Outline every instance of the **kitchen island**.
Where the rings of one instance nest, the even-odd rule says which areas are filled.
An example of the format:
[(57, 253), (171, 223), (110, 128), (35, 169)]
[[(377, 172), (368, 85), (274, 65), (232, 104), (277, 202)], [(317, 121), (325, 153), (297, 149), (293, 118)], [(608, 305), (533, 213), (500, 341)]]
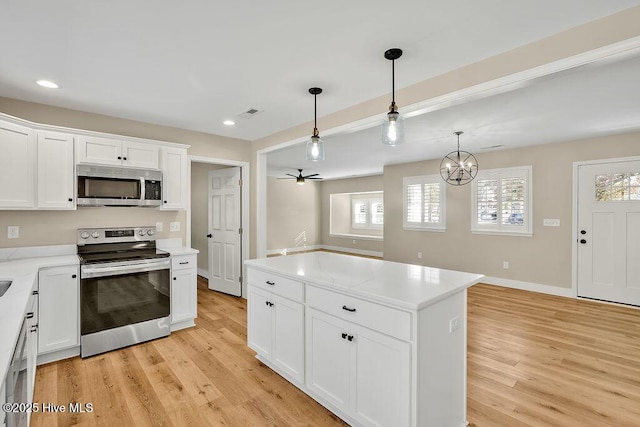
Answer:
[(246, 261), (248, 289), (248, 346), (257, 352), (257, 358), (351, 425), (374, 426), (466, 426), (466, 289), (481, 280), (481, 275), (324, 252), (313, 252), (286, 256)]

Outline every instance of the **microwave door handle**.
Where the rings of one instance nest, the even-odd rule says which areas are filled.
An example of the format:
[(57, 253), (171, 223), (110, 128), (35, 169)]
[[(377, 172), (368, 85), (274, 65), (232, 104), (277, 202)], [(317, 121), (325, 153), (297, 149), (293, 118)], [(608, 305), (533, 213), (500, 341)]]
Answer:
[(146, 192), (145, 188), (146, 182), (145, 177), (141, 177), (140, 180), (141, 181), (140, 190), (141, 194), (140, 195), (140, 201), (144, 201), (145, 200)]
[(81, 278), (90, 278), (123, 275), (134, 273), (145, 272), (169, 269), (170, 261), (166, 259), (166, 261), (128, 266), (100, 267), (88, 268), (85, 266), (81, 271)]

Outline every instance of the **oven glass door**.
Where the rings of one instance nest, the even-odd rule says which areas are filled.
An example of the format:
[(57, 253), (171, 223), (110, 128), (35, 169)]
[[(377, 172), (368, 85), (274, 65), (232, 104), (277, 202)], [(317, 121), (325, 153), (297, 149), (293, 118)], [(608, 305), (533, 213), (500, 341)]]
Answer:
[(78, 176), (78, 198), (106, 199), (142, 199), (142, 187), (140, 179), (126, 178), (108, 178), (96, 177)]
[(122, 326), (169, 316), (170, 312), (170, 271), (168, 267), (160, 270), (133, 272), (126, 272), (97, 277), (81, 278), (81, 334), (85, 335)]

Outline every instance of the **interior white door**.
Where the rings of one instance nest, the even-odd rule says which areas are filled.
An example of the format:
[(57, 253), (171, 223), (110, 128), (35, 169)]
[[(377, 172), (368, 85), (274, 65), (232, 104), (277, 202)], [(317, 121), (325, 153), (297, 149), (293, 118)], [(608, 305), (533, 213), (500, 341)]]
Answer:
[(577, 234), (578, 256), (577, 283), (579, 296), (640, 306), (640, 161), (622, 161), (618, 162), (578, 166), (578, 227)]
[(237, 296), (241, 296), (241, 226), (241, 167), (230, 167), (209, 172), (209, 232), (207, 236), (209, 241), (208, 249), (209, 253), (209, 289)]

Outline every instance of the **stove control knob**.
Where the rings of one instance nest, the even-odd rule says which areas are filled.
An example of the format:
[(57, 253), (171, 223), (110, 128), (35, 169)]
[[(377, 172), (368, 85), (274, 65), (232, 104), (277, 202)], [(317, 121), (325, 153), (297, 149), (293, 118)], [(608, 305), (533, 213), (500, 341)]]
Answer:
[(155, 234), (155, 230), (151, 229), (149, 229), (148, 228), (147, 233), (149, 236), (153, 236)]
[(88, 239), (90, 235), (89, 232), (85, 231), (84, 231), (80, 233), (80, 237), (83, 239)]
[(140, 236), (144, 236), (145, 235), (145, 231), (144, 229), (140, 229), (138, 233)]
[(98, 238), (100, 237), (100, 233), (98, 231), (94, 231), (91, 233), (91, 237), (94, 238)]

